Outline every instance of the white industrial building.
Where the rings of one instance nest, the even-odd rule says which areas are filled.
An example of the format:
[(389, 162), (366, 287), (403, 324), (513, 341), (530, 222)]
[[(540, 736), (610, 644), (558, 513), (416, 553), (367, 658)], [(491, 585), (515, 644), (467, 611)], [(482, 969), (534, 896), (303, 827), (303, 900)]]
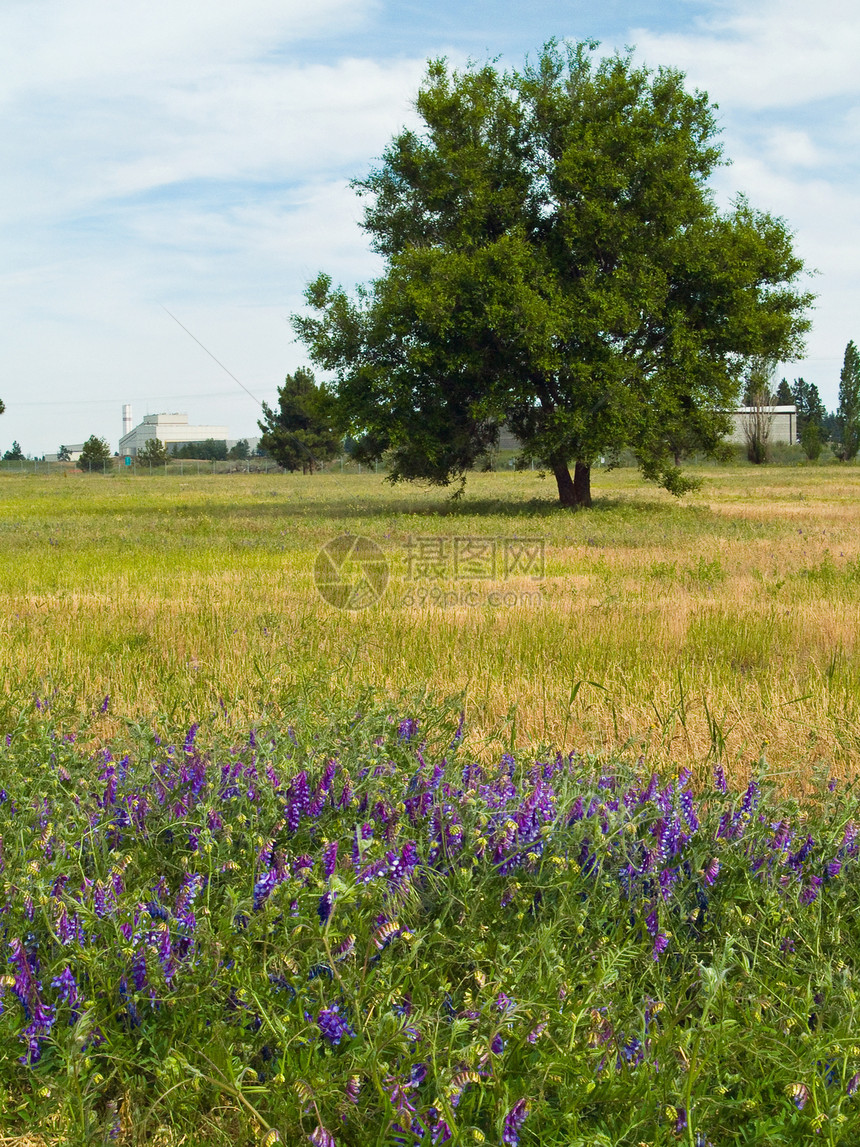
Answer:
[(225, 426), (209, 425), (197, 426), (189, 424), (188, 413), (163, 413), (146, 415), (141, 423), (132, 429), (131, 405), (124, 405), (123, 410), (123, 434), (119, 443), (119, 455), (126, 457), (135, 457), (145, 446), (148, 440), (158, 440), (170, 450), (189, 444), (201, 443), (209, 439), (227, 443), (229, 429)]
[(770, 443), (795, 444), (797, 437), (797, 413), (795, 405), (780, 405), (757, 408), (753, 407), (742, 407), (729, 413), (732, 423), (732, 430), (727, 439), (732, 444), (746, 444), (748, 430), (754, 426), (754, 421), (757, 416), (766, 418), (770, 428), (769, 439)]
[[(65, 448), (69, 456), (67, 460), (71, 462), (77, 462), (81, 455), (85, 444), (81, 443), (82, 444), (66, 445)], [(44, 461), (49, 462), (55, 462), (59, 461), (59, 453), (48, 453), (44, 455)]]

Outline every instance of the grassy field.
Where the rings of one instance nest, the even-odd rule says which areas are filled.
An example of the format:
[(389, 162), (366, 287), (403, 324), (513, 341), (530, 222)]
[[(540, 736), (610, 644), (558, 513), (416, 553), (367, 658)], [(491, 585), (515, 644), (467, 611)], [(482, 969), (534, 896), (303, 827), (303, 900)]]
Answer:
[[(0, 476), (0, 908), (5, 974), (0, 974), (0, 1142), (35, 1145), (406, 1147), (492, 1143), (511, 1147), (721, 1147), (724, 1143), (853, 1146), (860, 1140), (860, 989), (857, 609), (860, 605), (860, 467), (701, 468), (702, 490), (681, 504), (642, 485), (629, 469), (598, 475), (596, 509), (576, 516), (555, 506), (551, 486), (534, 472), (474, 475), (462, 500), (387, 486), (379, 475)], [(385, 559), (363, 568), (376, 600), (360, 611), (333, 607), (317, 590), (320, 551), (344, 534), (372, 539)]]
[[(194, 720), (219, 710), (219, 697), (240, 720), (288, 710), (296, 694), (346, 698), (369, 686), (389, 697), (427, 687), (439, 695), (463, 692), (472, 736), (482, 752), (539, 742), (581, 749), (643, 743), (652, 755), (697, 766), (724, 745), (727, 768), (743, 773), (764, 752), (773, 771), (806, 773), (818, 763), (840, 771), (853, 766), (860, 747), (858, 718), (860, 577), (860, 467), (702, 468), (703, 489), (681, 503), (641, 483), (631, 469), (598, 474), (596, 509), (574, 516), (554, 505), (552, 483), (531, 472), (475, 475), (458, 503), (435, 491), (393, 488), (377, 475), (162, 477), (0, 477), (0, 649), (5, 703), (18, 713), (37, 694), (76, 711), (111, 697), (110, 712), (126, 718), (162, 713)], [(499, 561), (509, 537), (545, 540), (545, 574), (471, 581), (446, 575), (432, 581), (409, 578), (408, 550), (473, 537), (498, 540)], [(378, 603), (360, 611), (338, 610), (323, 602), (313, 583), (314, 561), (322, 545), (344, 532), (366, 536), (382, 546), (390, 568), (388, 588)]]

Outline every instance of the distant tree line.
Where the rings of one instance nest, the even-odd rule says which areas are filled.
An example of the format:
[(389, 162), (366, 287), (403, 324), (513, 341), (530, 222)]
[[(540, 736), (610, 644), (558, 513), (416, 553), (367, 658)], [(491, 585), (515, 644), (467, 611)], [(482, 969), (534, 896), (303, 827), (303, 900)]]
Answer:
[[(750, 369), (742, 399), (744, 406), (764, 411), (770, 405), (795, 405), (797, 410), (796, 437), (807, 457), (812, 460), (818, 459), (824, 446), (829, 444), (836, 458), (842, 461), (854, 460), (860, 450), (860, 353), (852, 339), (846, 346), (841, 369), (837, 411), (829, 412), (823, 403), (817, 386), (799, 377), (791, 383), (784, 377), (774, 391), (770, 388), (766, 368)], [(765, 461), (763, 456), (752, 457), (761, 450), (760, 444), (751, 441), (749, 445), (750, 461)]]

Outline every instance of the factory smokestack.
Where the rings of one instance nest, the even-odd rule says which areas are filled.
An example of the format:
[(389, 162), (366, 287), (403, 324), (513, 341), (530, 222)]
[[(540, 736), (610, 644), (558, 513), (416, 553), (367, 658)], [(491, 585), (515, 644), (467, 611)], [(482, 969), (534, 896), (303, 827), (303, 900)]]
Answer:
[(132, 408), (130, 404), (125, 404), (123, 407), (123, 438), (132, 431)]

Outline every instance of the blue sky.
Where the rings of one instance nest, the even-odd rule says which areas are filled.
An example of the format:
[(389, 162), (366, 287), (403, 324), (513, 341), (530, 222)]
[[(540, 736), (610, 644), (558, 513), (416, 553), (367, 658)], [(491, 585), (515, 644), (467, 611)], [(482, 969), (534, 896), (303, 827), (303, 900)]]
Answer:
[(860, 23), (851, 0), (625, 0), (522, 3), (494, 0), (394, 3), (387, 0), (288, 0), (110, 0), (5, 0), (0, 12), (0, 90), (4, 127), (0, 198), (0, 278), (2, 337), (0, 451), (16, 440), (33, 456), (99, 433), (117, 447), (123, 403), (131, 401), (136, 422), (144, 413), (184, 409), (195, 422), (227, 424), (233, 437), (256, 433), (257, 407), (164, 312), (167, 306), (258, 398), (272, 401), (285, 374), (305, 360), (288, 324), (306, 282), (322, 268), (347, 285), (369, 278), (379, 269), (357, 224), (360, 210), (346, 182), (366, 170), (394, 132), (413, 118), (410, 104), (429, 56), (446, 55), (454, 64), (494, 57), (514, 66), (551, 36), (599, 39), (607, 52), (630, 44), (647, 64), (678, 66), (719, 105), (726, 154), (734, 161), (714, 179), (721, 204), (744, 191), (755, 205), (786, 217), (819, 295), (806, 359), (783, 370), (817, 383), (829, 407), (835, 406), (842, 353), (849, 338), (860, 340), (860, 68)]

